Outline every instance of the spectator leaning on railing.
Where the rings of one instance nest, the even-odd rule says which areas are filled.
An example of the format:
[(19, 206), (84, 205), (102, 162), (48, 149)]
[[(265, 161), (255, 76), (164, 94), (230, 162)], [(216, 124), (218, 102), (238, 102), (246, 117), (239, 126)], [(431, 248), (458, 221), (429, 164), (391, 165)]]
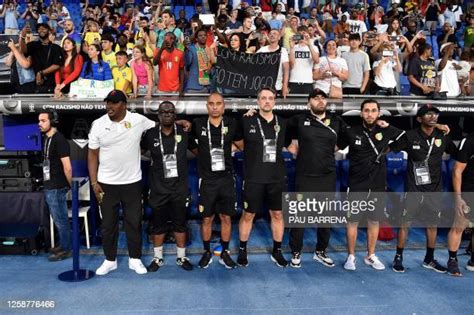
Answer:
[(64, 65), (61, 66), (59, 70), (55, 72), (55, 80), (56, 86), (54, 92), (55, 97), (59, 98), (65, 93), (69, 93), (70, 88), (70, 84), (78, 78), (81, 72), (83, 64), (83, 59), (82, 55), (78, 54), (76, 48), (76, 44), (74, 40), (70, 38), (66, 38), (63, 42), (63, 46), (62, 50), (64, 62)]
[(88, 47), (88, 54), (89, 60), (84, 63), (80, 76), (81, 78), (86, 79), (97, 80), (102, 81), (114, 79), (112, 77), (111, 70), (109, 66), (106, 62), (102, 61), (101, 54), (101, 47), (97, 44), (93, 44)]

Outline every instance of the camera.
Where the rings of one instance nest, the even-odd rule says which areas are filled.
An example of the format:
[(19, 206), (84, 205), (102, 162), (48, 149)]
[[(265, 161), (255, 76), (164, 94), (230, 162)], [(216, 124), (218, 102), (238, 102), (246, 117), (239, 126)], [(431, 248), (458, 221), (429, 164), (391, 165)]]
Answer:
[(383, 57), (393, 57), (394, 55), (393, 51), (391, 50), (384, 50), (382, 54)]
[(297, 34), (298, 35), (294, 35), (292, 38), (293, 41), (298, 41), (303, 40), (303, 35)]

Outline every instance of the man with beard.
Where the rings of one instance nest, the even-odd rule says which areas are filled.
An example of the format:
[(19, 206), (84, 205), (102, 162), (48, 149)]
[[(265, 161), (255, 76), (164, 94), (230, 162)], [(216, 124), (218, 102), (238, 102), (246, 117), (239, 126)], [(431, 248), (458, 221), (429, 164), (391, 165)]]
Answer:
[[(327, 95), (321, 90), (315, 89), (308, 96), (309, 113), (296, 116), (290, 119), (289, 124), (293, 139), (298, 139), (298, 153), (296, 161), (296, 174), (295, 187), (297, 192), (312, 192), (329, 193), (334, 193), (336, 190), (336, 166), (334, 154), (340, 136), (346, 129), (346, 124), (340, 117), (326, 112), (327, 103), (326, 99)], [(334, 267), (334, 262), (326, 253), (330, 237), (330, 228), (326, 227), (318, 227), (317, 232), (317, 243), (313, 258), (316, 261), (328, 267)], [(290, 231), (290, 247), (292, 252), (291, 267), (297, 268), (301, 268), (301, 253), (303, 246), (304, 228), (292, 228)]]
[(442, 190), (442, 153), (455, 154), (457, 149), (452, 140), (441, 131), (436, 128), (439, 114), (439, 109), (429, 104), (419, 108), (417, 112), (417, 121), (422, 125), (407, 132), (397, 141), (390, 146), (393, 151), (406, 151), (408, 155), (408, 163), (406, 181), (406, 191), (405, 208), (402, 215), (401, 227), (399, 228), (397, 249), (392, 268), (396, 272), (404, 272), (403, 259), (403, 251), (408, 233), (408, 228), (413, 221), (419, 221), (426, 229), (427, 245), (426, 254), (422, 266), (439, 273), (446, 273), (446, 268), (438, 263), (434, 258), (434, 250), (436, 245), (437, 229), (442, 203), (440, 197)]
[(188, 133), (175, 123), (176, 115), (174, 104), (168, 101), (164, 101), (159, 106), (158, 112), (159, 126), (148, 130), (145, 134), (142, 143), (142, 149), (150, 150), (152, 159), (150, 174), (150, 190), (149, 203), (153, 210), (153, 231), (154, 257), (147, 269), (150, 272), (155, 272), (164, 264), (163, 255), (163, 244), (170, 222), (176, 239), (177, 253), (176, 264), (189, 272), (194, 268), (185, 254), (186, 240), (186, 220), (187, 210), (186, 205), (188, 193), (188, 184), (187, 149), (196, 150), (195, 141), (189, 141)]
[(81, 34), (75, 31), (75, 29), (74, 22), (70, 19), (66, 19), (64, 23), (64, 35), (62, 39), (61, 40), (61, 48), (63, 45), (63, 43), (66, 38), (70, 38), (74, 40), (76, 44), (76, 48), (78, 53), (80, 53), (82, 38)]
[(289, 69), (289, 59), (288, 52), (285, 47), (280, 47), (279, 44), (281, 36), (279, 30), (272, 29), (269, 34), (269, 45), (261, 48), (256, 53), (268, 53), (277, 51), (281, 49), (281, 54), (278, 73), (275, 85), (276, 90), (285, 98), (288, 94)]
[(50, 249), (51, 254), (48, 258), (49, 261), (59, 261), (71, 257), (71, 230), (68, 217), (68, 211), (66, 199), (66, 195), (72, 182), (72, 170), (70, 158), (70, 147), (64, 135), (57, 130), (59, 119), (56, 112), (41, 112), (38, 118), (40, 131), (45, 135), (43, 158), (43, 178), (45, 199), (58, 232), (60, 246)]
[(39, 23), (36, 27), (40, 40), (25, 44), (25, 38), (28, 30), (28, 26), (23, 29), (20, 36), (20, 48), (25, 57), (32, 56), (32, 66), (36, 76), (36, 92), (41, 93), (53, 93), (56, 85), (54, 75), (63, 63), (64, 62), (61, 47), (51, 42), (50, 38), (51, 27), (47, 24), (43, 23)]
[(247, 245), (256, 212), (262, 209), (264, 204), (269, 208), (273, 241), (273, 248), (271, 259), (278, 267), (285, 267), (289, 264), (282, 254), (281, 247), (284, 231), (284, 225), (282, 211), (282, 194), (285, 190), (285, 167), (282, 155), (282, 148), (290, 145), (286, 139), (286, 121), (273, 113), (276, 97), (276, 92), (269, 88), (262, 88), (257, 95), (257, 102), (259, 106), (259, 113), (250, 117), (244, 117), (242, 123), (243, 142), (237, 143), (238, 148), (245, 145), (244, 156), (244, 210), (239, 223), (239, 235), (240, 239), (239, 254), (237, 262), (240, 266), (248, 266), (247, 251)]
[(141, 193), (142, 189), (141, 181), (142, 175), (140, 167), (140, 141), (144, 132), (154, 127), (156, 123), (142, 115), (127, 111), (127, 97), (121, 90), (112, 90), (105, 99), (107, 113), (93, 122), (89, 136), (88, 167), (91, 184), (97, 199), (101, 206), (102, 218), (102, 234), (105, 259), (103, 263), (96, 271), (96, 275), (105, 275), (117, 268), (117, 246), (119, 231), (118, 206), (121, 202), (123, 208), (124, 226), (126, 234), (129, 253), (129, 268), (140, 274), (146, 274), (147, 270), (141, 261), (142, 247), (141, 233), (142, 205)]
[(367, 220), (367, 255), (364, 259), (364, 263), (379, 271), (385, 269), (384, 265), (375, 254), (375, 249), (379, 231), (379, 222), (385, 206), (385, 200), (382, 193), (386, 190), (386, 162), (385, 155), (389, 142), (396, 140), (403, 135), (404, 131), (398, 129), (379, 119), (380, 115), (380, 105), (376, 100), (368, 99), (361, 103), (361, 112), (362, 124), (357, 126), (347, 128), (340, 147), (349, 146), (349, 185), (348, 194), (349, 200), (377, 200), (374, 210), (355, 213), (348, 212), (347, 236), (348, 256), (343, 268), (347, 270), (356, 270), (355, 249), (358, 225), (361, 220)]

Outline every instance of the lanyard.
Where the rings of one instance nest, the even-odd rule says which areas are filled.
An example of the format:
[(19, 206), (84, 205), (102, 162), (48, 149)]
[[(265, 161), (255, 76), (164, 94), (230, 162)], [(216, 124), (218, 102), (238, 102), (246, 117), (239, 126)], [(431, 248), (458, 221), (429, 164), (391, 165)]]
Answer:
[(431, 144), (430, 145), (429, 150), (425, 159), (426, 163), (428, 161), (432, 151), (435, 139), (434, 136), (431, 141), (431, 143), (427, 141), (427, 143)]
[(383, 151), (379, 153), (379, 152), (376, 147), (369, 135), (366, 131), (363, 131), (363, 133), (364, 133), (377, 156), (375, 162), (378, 163), (380, 158), (383, 154)]
[[(278, 141), (278, 137), (280, 129), (278, 121), (278, 117), (275, 114), (275, 133), (276, 133), (275, 138), (275, 142), (277, 145)], [(265, 138), (265, 137), (259, 117), (257, 117), (257, 121), (259, 126), (260, 131), (263, 141), (267, 140)]]
[[(162, 156), (163, 159), (165, 155), (164, 150), (164, 145), (162, 139), (162, 134), (161, 123), (159, 127), (159, 132), (160, 148)], [(178, 154), (177, 153), (177, 143), (176, 139), (177, 133), (177, 128), (175, 123), (174, 126), (174, 155)]]
[(44, 158), (45, 160), (49, 160), (49, 155), (50, 147), (52, 140), (53, 136), (54, 138), (54, 133), (51, 137), (47, 137), (45, 144), (45, 153)]
[(316, 121), (328, 129), (337, 137), (337, 134), (335, 130), (329, 126), (324, 123), (323, 121), (316, 117), (315, 116)]
[[(222, 117), (221, 126), (221, 140), (220, 147), (223, 151), (224, 147), (224, 132), (223, 132), (225, 129), (224, 124), (224, 120)], [(211, 137), (210, 123), (208, 118), (207, 124), (207, 128), (209, 145), (209, 150), (213, 149), (212, 148)]]

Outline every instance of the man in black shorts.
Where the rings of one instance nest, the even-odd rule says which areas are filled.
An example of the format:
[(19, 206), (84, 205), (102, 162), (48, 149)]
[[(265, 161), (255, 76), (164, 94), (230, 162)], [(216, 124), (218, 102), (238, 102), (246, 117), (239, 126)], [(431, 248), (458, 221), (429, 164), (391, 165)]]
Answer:
[(340, 148), (349, 145), (349, 183), (348, 196), (350, 201), (375, 200), (375, 210), (352, 213), (351, 209), (347, 214), (347, 235), (348, 257), (344, 265), (344, 270), (356, 270), (355, 249), (359, 222), (367, 219), (367, 255), (364, 259), (364, 263), (378, 270), (384, 270), (385, 266), (374, 253), (379, 232), (379, 222), (382, 217), (385, 206), (384, 194), (386, 187), (386, 164), (385, 155), (389, 142), (398, 139), (404, 132), (379, 119), (380, 115), (380, 105), (376, 100), (369, 99), (362, 101), (361, 110), (362, 125), (347, 128)]
[(286, 140), (286, 121), (273, 113), (276, 97), (276, 92), (269, 88), (262, 88), (257, 95), (257, 102), (259, 106), (259, 113), (250, 117), (243, 117), (242, 124), (243, 141), (237, 144), (239, 148), (245, 145), (244, 154), (244, 211), (239, 223), (239, 231), (240, 243), (237, 263), (241, 266), (248, 266), (247, 251), (247, 244), (256, 212), (262, 209), (265, 203), (270, 212), (273, 241), (273, 248), (271, 259), (278, 267), (285, 267), (289, 264), (282, 254), (281, 247), (284, 231), (284, 224), (282, 212), (282, 193), (286, 190), (285, 167), (281, 152), (283, 147), (289, 144)]
[[(452, 175), (455, 204), (454, 223), (448, 235), (448, 245), (449, 257), (447, 265), (448, 274), (455, 276), (461, 276), (457, 258), (457, 252), (460, 246), (463, 232), (470, 222), (474, 221), (473, 211), (474, 207), (474, 134), (470, 134), (460, 142)], [(470, 248), (471, 256), (466, 266), (466, 270), (474, 272), (474, 253), (473, 248)], [(471, 237), (474, 237), (474, 234), (471, 230)], [(470, 247), (473, 244), (471, 239)]]
[[(315, 89), (307, 96), (310, 109), (309, 113), (292, 117), (288, 124), (292, 138), (298, 140), (298, 155), (296, 161), (296, 174), (295, 187), (297, 192), (311, 192), (332, 193), (336, 192), (336, 166), (334, 154), (339, 137), (345, 130), (347, 125), (340, 117), (326, 112), (327, 103), (326, 99), (327, 95), (323, 90)], [(326, 253), (330, 237), (330, 227), (317, 227), (317, 245), (313, 256), (314, 260), (328, 267), (334, 267), (334, 262)], [(301, 268), (301, 253), (303, 246), (304, 228), (291, 228), (290, 233), (290, 246), (292, 253), (291, 266), (295, 268)]]
[(221, 233), (222, 251), (218, 262), (228, 269), (236, 268), (236, 263), (230, 258), (229, 244), (231, 236), (231, 217), (236, 214), (235, 206), (236, 200), (235, 182), (233, 172), (233, 164), (231, 153), (233, 140), (238, 140), (237, 129), (237, 122), (233, 119), (224, 116), (225, 105), (222, 95), (218, 93), (211, 93), (207, 100), (207, 108), (209, 116), (205, 118), (198, 118), (193, 121), (193, 137), (198, 141), (198, 168), (200, 179), (200, 190), (199, 211), (203, 217), (202, 230), (202, 238), (205, 251), (199, 263), (199, 268), (207, 268), (212, 261), (212, 254), (210, 248), (210, 241), (212, 233), (212, 225), (215, 214), (219, 215), (221, 222)]
[(146, 131), (142, 143), (142, 148), (151, 152), (152, 161), (150, 171), (150, 188), (149, 203), (153, 210), (153, 228), (154, 258), (147, 268), (148, 272), (155, 272), (164, 264), (163, 255), (163, 244), (170, 222), (175, 236), (177, 248), (177, 255), (176, 264), (186, 270), (192, 270), (193, 266), (185, 255), (186, 237), (187, 229), (186, 225), (188, 185), (187, 149), (198, 151), (194, 141), (189, 141), (188, 133), (175, 123), (176, 116), (174, 104), (168, 101), (164, 101), (159, 106), (158, 113), (159, 125)]
[(438, 263), (434, 258), (434, 251), (436, 244), (437, 230), (441, 209), (442, 175), (442, 153), (455, 154), (457, 149), (451, 139), (441, 131), (437, 129), (437, 122), (440, 110), (429, 104), (419, 108), (417, 114), (417, 121), (422, 125), (407, 132), (397, 141), (391, 144), (391, 149), (395, 151), (406, 151), (408, 155), (408, 164), (406, 182), (406, 191), (405, 208), (403, 212), (401, 226), (399, 230), (397, 250), (392, 267), (395, 272), (404, 272), (403, 259), (403, 251), (408, 232), (408, 228), (412, 222), (417, 221), (426, 227), (427, 246), (426, 253), (422, 267), (441, 273), (446, 273), (446, 268)]

